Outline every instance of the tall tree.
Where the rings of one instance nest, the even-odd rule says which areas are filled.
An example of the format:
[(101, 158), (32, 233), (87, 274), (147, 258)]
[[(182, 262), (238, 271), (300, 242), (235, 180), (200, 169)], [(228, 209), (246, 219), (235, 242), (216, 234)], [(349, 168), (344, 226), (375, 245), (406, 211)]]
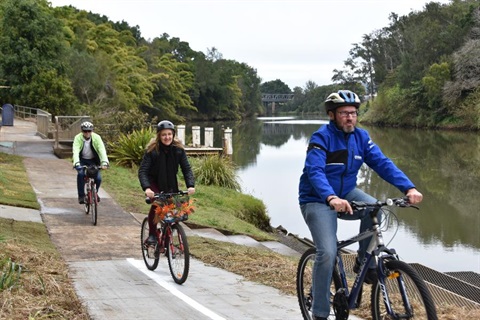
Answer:
[(5, 0), (0, 3), (0, 68), (4, 78), (11, 88), (9, 94), (14, 103), (40, 108), (59, 114), (64, 114), (70, 112), (75, 104), (71, 87), (65, 75), (66, 66), (64, 56), (66, 49), (63, 40), (60, 21), (53, 17), (46, 0)]

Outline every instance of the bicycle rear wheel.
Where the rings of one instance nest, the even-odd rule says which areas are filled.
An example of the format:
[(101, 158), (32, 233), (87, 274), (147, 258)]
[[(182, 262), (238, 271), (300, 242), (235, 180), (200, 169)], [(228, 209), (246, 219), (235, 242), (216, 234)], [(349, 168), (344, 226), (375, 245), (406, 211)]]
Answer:
[(147, 244), (147, 240), (149, 236), (149, 230), (148, 217), (145, 217), (142, 223), (141, 232), (141, 245), (143, 258), (146, 266), (149, 270), (154, 270), (157, 268), (159, 261), (159, 247), (158, 243), (153, 246)]
[(97, 196), (96, 185), (93, 183), (92, 182), (91, 189), (91, 214), (92, 222), (94, 226), (97, 225), (97, 209), (98, 201)]
[[(304, 320), (310, 320), (314, 317), (312, 316), (313, 298), (312, 290), (313, 278), (313, 270), (315, 259), (316, 250), (315, 247), (307, 249), (301, 257), (297, 268), (296, 283), (297, 297), (301, 312)], [(340, 276), (335, 268), (332, 275), (332, 279), (330, 291), (330, 304), (332, 307), (334, 295), (341, 286)], [(331, 314), (333, 316), (332, 311)]]
[[(385, 290), (388, 297), (384, 298), (381, 287), (378, 281), (377, 284), (372, 286), (371, 303), (371, 307), (372, 315), (374, 320), (387, 319), (421, 319), (436, 320), (437, 316), (433, 299), (424, 281), (418, 273), (409, 265), (403, 261), (393, 260), (389, 260), (384, 262), (384, 267), (387, 274), (385, 281)], [(391, 314), (388, 313), (387, 302), (391, 309)]]
[(173, 279), (177, 284), (181, 284), (185, 282), (188, 276), (189, 270), (189, 249), (186, 235), (184, 230), (182, 226), (178, 224), (170, 225), (169, 243), (167, 247), (167, 255), (170, 272)]

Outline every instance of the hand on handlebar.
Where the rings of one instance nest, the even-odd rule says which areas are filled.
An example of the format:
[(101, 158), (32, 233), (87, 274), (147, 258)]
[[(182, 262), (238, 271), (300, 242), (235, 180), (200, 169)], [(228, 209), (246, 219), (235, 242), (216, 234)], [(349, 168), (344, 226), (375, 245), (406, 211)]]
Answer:
[(410, 204), (416, 204), (421, 202), (423, 198), (423, 196), (416, 188), (412, 188), (407, 191), (406, 195), (408, 198)]
[(330, 200), (329, 204), (331, 208), (340, 213), (347, 213), (351, 215), (353, 214), (353, 210), (350, 204), (347, 200), (336, 197), (331, 200)]
[(188, 195), (191, 195), (195, 193), (195, 188), (194, 187), (190, 187), (186, 190), (188, 191)]
[(149, 188), (148, 187), (145, 191), (145, 196), (148, 198), (153, 199), (155, 195), (155, 193)]

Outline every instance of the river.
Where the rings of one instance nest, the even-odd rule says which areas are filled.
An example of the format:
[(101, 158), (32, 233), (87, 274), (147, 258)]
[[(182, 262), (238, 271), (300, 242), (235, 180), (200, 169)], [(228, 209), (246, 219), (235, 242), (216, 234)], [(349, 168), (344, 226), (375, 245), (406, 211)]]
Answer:
[[(369, 127), (362, 126), (369, 131), (373, 140), (410, 178), (424, 195), (424, 200), (420, 205), (420, 210), (410, 209), (393, 209), (399, 223), (391, 223), (384, 234), (386, 243), (396, 249), (402, 259), (408, 262), (416, 262), (442, 272), (461, 271), (472, 271), (480, 273), (480, 138), (479, 133)], [(293, 234), (311, 239), (309, 231), (300, 212), (298, 204), (298, 184), (310, 135), (327, 121), (323, 119), (308, 119), (293, 117), (274, 117), (229, 124), (233, 131), (233, 159), (238, 167), (238, 174), (243, 192), (251, 194), (265, 203), (273, 227), (282, 226)], [(359, 173), (358, 179), (360, 187), (378, 199), (401, 196), (401, 192), (381, 179), (366, 166)], [(339, 221), (338, 238), (346, 238), (358, 232), (359, 221)]]

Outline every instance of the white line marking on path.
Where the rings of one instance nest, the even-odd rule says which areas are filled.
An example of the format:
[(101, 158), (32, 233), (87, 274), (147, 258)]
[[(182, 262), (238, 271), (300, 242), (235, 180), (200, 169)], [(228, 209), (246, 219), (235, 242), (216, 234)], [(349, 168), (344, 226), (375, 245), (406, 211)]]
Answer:
[(188, 304), (192, 307), (211, 319), (218, 320), (226, 320), (226, 319), (218, 315), (183, 293), (167, 282), (160, 278), (160, 276), (154, 272), (148, 270), (144, 264), (142, 260), (136, 260), (132, 258), (127, 258), (127, 261), (135, 267), (168, 291)]

